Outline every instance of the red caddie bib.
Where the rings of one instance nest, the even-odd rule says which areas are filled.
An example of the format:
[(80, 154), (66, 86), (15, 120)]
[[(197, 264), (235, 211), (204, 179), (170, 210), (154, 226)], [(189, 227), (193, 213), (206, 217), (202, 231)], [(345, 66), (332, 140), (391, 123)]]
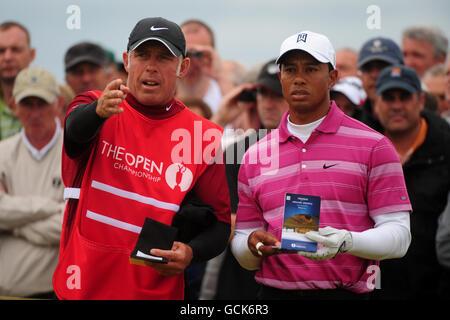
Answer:
[[(123, 113), (109, 118), (104, 124), (93, 147), (82, 178), (79, 199), (73, 224), (67, 243), (61, 245), (59, 263), (53, 277), (54, 290), (60, 299), (184, 299), (184, 281), (183, 274), (171, 277), (160, 276), (152, 267), (130, 264), (129, 257), (133, 249), (144, 221), (148, 217), (169, 225), (184, 197), (207, 167), (208, 153), (212, 154), (220, 142), (221, 131), (210, 123), (202, 120), (186, 108), (170, 118), (162, 120), (153, 120), (143, 116), (124, 101), (121, 105), (124, 109)], [(63, 179), (66, 186), (70, 187), (78, 167), (79, 163), (71, 159), (63, 152)], [(195, 135), (201, 139), (206, 134), (219, 140), (214, 143), (197, 143)], [(101, 92), (96, 92), (96, 97), (100, 96)], [(64, 230), (67, 217), (65, 213)]]

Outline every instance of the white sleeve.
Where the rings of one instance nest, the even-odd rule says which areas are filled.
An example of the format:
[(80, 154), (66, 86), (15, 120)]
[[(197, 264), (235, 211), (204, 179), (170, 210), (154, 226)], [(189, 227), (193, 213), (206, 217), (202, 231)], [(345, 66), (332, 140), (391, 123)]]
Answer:
[(353, 244), (353, 247), (347, 252), (356, 256), (372, 260), (379, 260), (397, 258), (403, 257), (406, 253), (409, 247), (411, 241), (410, 224), (410, 213), (405, 211), (406, 212), (397, 212), (375, 216), (373, 219), (375, 223), (374, 228), (361, 232), (351, 232)]
[(254, 231), (259, 230), (259, 228), (254, 229), (236, 229), (235, 234), (232, 240), (231, 245), (231, 250), (234, 256), (239, 263), (242, 267), (248, 270), (256, 270), (260, 268), (261, 258), (254, 256), (248, 247), (248, 238), (250, 234)]

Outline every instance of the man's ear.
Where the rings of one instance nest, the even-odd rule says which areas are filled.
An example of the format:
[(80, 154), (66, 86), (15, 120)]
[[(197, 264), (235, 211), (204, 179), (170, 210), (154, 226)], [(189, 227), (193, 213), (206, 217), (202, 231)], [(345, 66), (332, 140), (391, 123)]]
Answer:
[(127, 73), (129, 72), (128, 69), (128, 54), (130, 53), (126, 52), (123, 52), (123, 59), (124, 67)]
[(63, 111), (64, 107), (64, 102), (65, 100), (63, 95), (61, 93), (57, 98), (57, 104), (56, 108), (57, 110), (57, 114), (63, 114), (64, 110)]
[(337, 83), (338, 79), (338, 70), (334, 69), (330, 71), (329, 72), (329, 78), (328, 89), (330, 89)]
[(9, 105), (10, 109), (12, 110), (14, 115), (17, 117), (18, 110), (14, 97), (11, 97)]
[(35, 48), (31, 48), (30, 51), (30, 63), (29, 61), (30, 65), (32, 61), (33, 62), (35, 58), (36, 54), (36, 50)]
[(180, 67), (177, 73), (177, 77), (180, 79), (182, 79), (187, 73), (189, 69), (190, 63), (190, 58), (187, 57), (182, 60)]
[(381, 95), (376, 95), (376, 96), (373, 102), (373, 112), (376, 117), (379, 118), (379, 110), (380, 100), (382, 99)]
[(420, 110), (421, 112), (424, 108), (425, 104), (425, 92), (422, 91), (419, 95)]

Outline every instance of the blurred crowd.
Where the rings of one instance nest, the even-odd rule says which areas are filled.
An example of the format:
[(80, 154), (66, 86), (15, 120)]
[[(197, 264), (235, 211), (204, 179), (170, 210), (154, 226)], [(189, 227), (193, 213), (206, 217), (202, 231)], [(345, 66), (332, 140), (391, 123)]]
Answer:
[[(412, 243), (407, 255), (400, 259), (381, 262), (380, 288), (372, 294), (373, 299), (402, 299), (422, 297), (450, 297), (450, 271), (449, 152), (448, 138), (450, 130), (450, 57), (448, 50), (448, 36), (435, 26), (412, 26), (404, 29), (400, 44), (385, 36), (369, 39), (359, 48), (336, 48), (336, 68), (339, 73), (339, 81), (330, 91), (331, 99), (347, 114), (390, 138), (400, 156), (413, 209), (411, 224)], [(25, 25), (12, 21), (3, 21), (0, 27), (0, 297), (53, 298), (52, 275), (57, 263), (64, 205), (64, 186), (61, 176), (61, 150), (63, 143), (63, 125), (67, 106), (76, 95), (91, 90), (103, 90), (112, 80), (120, 78), (126, 83), (128, 74), (123, 62), (94, 41), (77, 43), (67, 49), (64, 57), (65, 83), (58, 83), (50, 72), (32, 64), (40, 44), (34, 44)], [(222, 144), (226, 153), (242, 144), (246, 150), (252, 142), (260, 139), (259, 133), (276, 129), (283, 115), (288, 109), (278, 77), (278, 66), (272, 56), (249, 67), (233, 60), (223, 60), (216, 47), (216, 37), (212, 27), (199, 20), (191, 19), (180, 24), (186, 39), (187, 54), (191, 62), (187, 75), (177, 83), (176, 97), (195, 113), (225, 128)], [(222, 254), (205, 263), (192, 264), (185, 272), (185, 297), (190, 300), (207, 299), (256, 299), (257, 284), (253, 272), (241, 268), (228, 247)], [(419, 88), (408, 74), (398, 76), (415, 89), (413, 93), (407, 87), (406, 92), (376, 92), (383, 83), (382, 71), (396, 65), (402, 73), (403, 67), (419, 76)], [(392, 119), (397, 112), (413, 124), (416, 116), (421, 118), (427, 129), (408, 140), (398, 134)], [(232, 222), (237, 210), (238, 196), (237, 181), (240, 159), (234, 159), (233, 163), (226, 165), (231, 202)], [(390, 76), (395, 77), (393, 68)]]

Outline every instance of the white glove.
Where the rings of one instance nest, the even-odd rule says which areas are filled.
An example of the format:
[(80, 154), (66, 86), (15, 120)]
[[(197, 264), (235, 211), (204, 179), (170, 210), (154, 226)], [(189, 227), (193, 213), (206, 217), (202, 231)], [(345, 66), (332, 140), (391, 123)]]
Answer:
[(324, 228), (319, 228), (319, 231), (309, 231), (304, 235), (311, 240), (319, 243), (323, 245), (322, 247), (315, 252), (297, 251), (298, 254), (312, 260), (324, 260), (334, 258), (338, 253), (342, 252), (346, 252), (352, 248), (352, 237), (350, 232), (343, 229), (339, 230), (328, 226)]

